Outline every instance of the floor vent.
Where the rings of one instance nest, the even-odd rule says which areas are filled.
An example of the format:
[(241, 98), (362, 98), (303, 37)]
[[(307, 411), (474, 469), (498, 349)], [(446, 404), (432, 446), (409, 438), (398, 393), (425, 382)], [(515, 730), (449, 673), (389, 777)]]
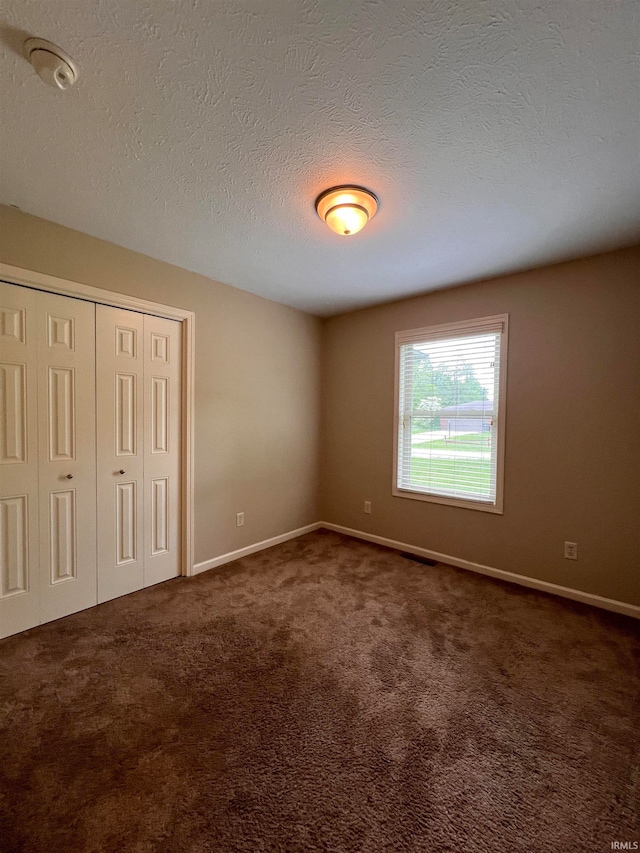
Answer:
[(413, 554), (406, 552), (401, 552), (400, 556), (425, 565), (434, 566), (436, 565), (436, 561), (430, 559), (425, 557)]

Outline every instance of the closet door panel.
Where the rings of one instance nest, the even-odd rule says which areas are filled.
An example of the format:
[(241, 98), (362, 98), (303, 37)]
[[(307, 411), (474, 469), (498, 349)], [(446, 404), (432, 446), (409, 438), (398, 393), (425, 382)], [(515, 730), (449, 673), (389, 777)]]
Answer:
[(38, 555), (38, 444), (37, 421), (37, 322), (36, 291), (0, 281), (0, 638), (34, 627), (40, 622)]
[(181, 323), (145, 314), (144, 321), (144, 360), (145, 462), (144, 485), (144, 538), (145, 560), (144, 585), (148, 586), (178, 576), (180, 571), (180, 483), (182, 390), (181, 385)]
[(144, 581), (143, 514), (144, 430), (143, 423), (144, 315), (99, 304), (96, 308), (97, 410), (98, 510), (98, 601), (102, 602), (141, 589)]
[(0, 287), (0, 638), (180, 575), (182, 358), (181, 323), (4, 283)]
[(37, 299), (39, 465), (39, 512), (41, 608), (40, 622), (50, 621), (96, 604), (96, 519), (95, 420), (95, 304), (39, 291)]

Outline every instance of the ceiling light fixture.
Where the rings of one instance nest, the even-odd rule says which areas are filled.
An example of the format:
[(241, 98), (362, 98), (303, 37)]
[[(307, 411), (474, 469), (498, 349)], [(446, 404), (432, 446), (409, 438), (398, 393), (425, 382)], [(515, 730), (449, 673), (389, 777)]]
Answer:
[(316, 210), (319, 216), (335, 233), (346, 236), (352, 235), (360, 231), (375, 214), (379, 204), (377, 197), (370, 191), (358, 186), (344, 185), (328, 189), (319, 195), (315, 204)]

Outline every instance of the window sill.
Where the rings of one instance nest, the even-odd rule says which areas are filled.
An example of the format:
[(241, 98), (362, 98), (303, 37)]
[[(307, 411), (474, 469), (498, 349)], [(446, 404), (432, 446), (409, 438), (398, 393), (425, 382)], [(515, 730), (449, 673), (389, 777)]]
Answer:
[(393, 496), (397, 497), (430, 502), (466, 509), (492, 513), (503, 515), (502, 501), (500, 500), (494, 504), (480, 501), (468, 500), (446, 496), (426, 493), (404, 489), (395, 486), (392, 490)]

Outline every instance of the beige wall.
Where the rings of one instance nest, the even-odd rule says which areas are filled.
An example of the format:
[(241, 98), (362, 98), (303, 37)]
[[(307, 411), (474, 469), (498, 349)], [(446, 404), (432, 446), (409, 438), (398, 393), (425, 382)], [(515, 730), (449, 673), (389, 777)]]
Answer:
[[(640, 252), (637, 248), (435, 293), (332, 318), (324, 326), (321, 516), (324, 520), (490, 566), (634, 604), (640, 604)], [(399, 330), (502, 313), (510, 314), (509, 338), (504, 516), (391, 496), (393, 439), (394, 333)], [(577, 541), (580, 559), (574, 563), (563, 558), (563, 541)], [(363, 514), (363, 500), (373, 501), (373, 515)]]
[[(196, 311), (196, 457), (195, 558), (197, 563), (321, 519), (494, 567), (640, 605), (640, 247), (355, 312), (324, 321), (46, 221), (0, 206), (0, 260), (36, 271)], [(398, 330), (501, 313), (510, 313), (505, 484), (504, 516), (392, 497), (394, 332)], [(579, 561), (570, 563), (562, 557), (563, 540), (579, 542)], [(320, 421), (320, 365), (323, 389), (321, 462), (322, 483), (317, 482)], [(245, 528), (234, 527), (237, 511), (246, 512)], [(363, 500), (373, 501), (373, 515), (362, 513)]]
[[(13, 265), (190, 310), (196, 312), (195, 463), (195, 561), (200, 562), (316, 521), (318, 484), (319, 370), (321, 321), (306, 314), (7, 207), (0, 207), (0, 260)], [(245, 511), (245, 527), (235, 528), (235, 513)]]

